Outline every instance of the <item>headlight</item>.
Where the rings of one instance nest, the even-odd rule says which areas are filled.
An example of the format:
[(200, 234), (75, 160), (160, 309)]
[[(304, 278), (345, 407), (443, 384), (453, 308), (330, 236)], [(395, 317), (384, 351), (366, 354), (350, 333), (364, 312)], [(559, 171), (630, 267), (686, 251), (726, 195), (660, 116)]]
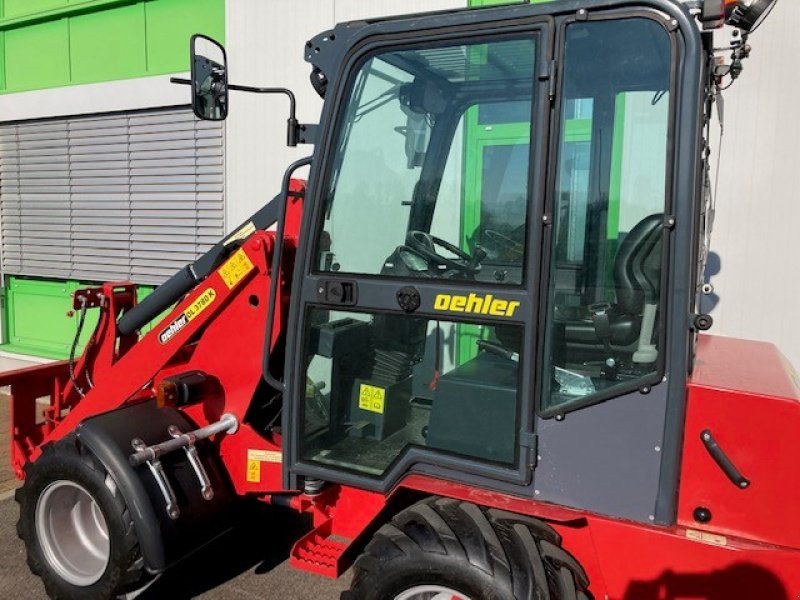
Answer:
[(727, 24), (740, 29), (746, 32), (754, 31), (766, 18), (777, 3), (777, 0), (739, 0), (735, 2), (728, 1), (726, 3), (726, 22)]

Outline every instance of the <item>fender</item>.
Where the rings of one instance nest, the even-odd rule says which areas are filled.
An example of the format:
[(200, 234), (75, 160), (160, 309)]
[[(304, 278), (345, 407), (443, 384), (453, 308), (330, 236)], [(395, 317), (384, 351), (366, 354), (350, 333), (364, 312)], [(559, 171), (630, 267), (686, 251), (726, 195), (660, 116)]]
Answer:
[(123, 497), (132, 517), (146, 568), (151, 574), (159, 573), (198, 547), (209, 542), (229, 529), (232, 524), (229, 517), (234, 511), (226, 510), (233, 497), (231, 486), (218, 462), (218, 452), (213, 450), (214, 442), (197, 442), (196, 448), (214, 490), (214, 496), (210, 501), (202, 498), (199, 483), (182, 449), (161, 457), (162, 466), (178, 500), (180, 514), (176, 520), (167, 515), (165, 499), (146, 463), (133, 468), (128, 460), (133, 451), (131, 441), (137, 437), (147, 444), (159, 443), (170, 439), (167, 428), (174, 425), (184, 432), (197, 428), (182, 412), (172, 408), (158, 408), (153, 400), (128, 406), (84, 420), (78, 426), (76, 432), (79, 439), (104, 465)]

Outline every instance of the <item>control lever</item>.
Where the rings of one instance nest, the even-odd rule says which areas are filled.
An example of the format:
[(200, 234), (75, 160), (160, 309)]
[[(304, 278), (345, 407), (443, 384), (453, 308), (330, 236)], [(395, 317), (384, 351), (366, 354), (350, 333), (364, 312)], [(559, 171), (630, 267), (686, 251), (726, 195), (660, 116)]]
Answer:
[(517, 363), (519, 362), (519, 353), (508, 350), (497, 344), (495, 344), (486, 340), (478, 340), (477, 343), (478, 347), (483, 350)]
[(467, 266), (470, 271), (477, 271), (479, 268), (482, 262), (488, 255), (481, 245), (476, 245), (474, 252), (472, 254)]

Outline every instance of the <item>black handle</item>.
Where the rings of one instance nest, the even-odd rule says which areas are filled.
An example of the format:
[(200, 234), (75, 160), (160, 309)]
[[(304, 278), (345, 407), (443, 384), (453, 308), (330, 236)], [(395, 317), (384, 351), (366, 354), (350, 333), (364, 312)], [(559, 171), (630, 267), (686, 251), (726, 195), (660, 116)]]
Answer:
[(166, 282), (159, 286), (141, 302), (125, 313), (118, 322), (118, 330), (120, 334), (125, 335), (132, 333), (142, 327), (174, 303), (196, 285), (197, 281), (190, 267), (187, 265), (172, 276)]
[(745, 489), (749, 487), (751, 483), (738, 469), (717, 443), (710, 430), (707, 429), (701, 432), (701, 439), (708, 452), (725, 474), (735, 485), (741, 489)]
[(330, 281), (320, 281), (317, 290), (317, 300), (322, 303), (335, 305), (348, 306), (353, 306), (357, 304), (358, 296), (358, 287), (356, 282), (350, 281), (328, 280)]
[(477, 245), (467, 265), (470, 270), (475, 270), (480, 266), (482, 262), (488, 255), (488, 254), (481, 245)]
[(509, 350), (497, 344), (495, 344), (486, 340), (478, 340), (476, 343), (479, 348), (483, 350), (517, 363), (519, 362), (519, 357), (518, 353)]
[(174, 84), (189, 85), (192, 83), (190, 79), (181, 78), (175, 77), (170, 77), (170, 82)]

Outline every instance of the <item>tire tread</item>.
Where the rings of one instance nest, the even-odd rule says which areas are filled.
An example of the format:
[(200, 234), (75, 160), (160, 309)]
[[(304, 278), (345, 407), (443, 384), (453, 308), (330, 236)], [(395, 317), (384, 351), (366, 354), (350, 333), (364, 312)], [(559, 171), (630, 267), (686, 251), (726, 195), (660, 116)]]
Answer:
[(97, 477), (104, 480), (108, 474), (100, 461), (86, 448), (80, 442), (76, 434), (71, 434), (60, 440), (49, 443), (42, 447), (41, 455), (37, 461), (25, 465), (25, 483), (16, 491), (15, 498), (20, 507), (20, 517), (16, 525), (18, 535), (25, 543), (27, 554), (26, 561), (31, 572), (41, 578), (49, 598), (69, 599), (78, 598), (90, 600), (110, 597), (134, 590), (142, 584), (146, 574), (132, 517), (118, 488), (111, 495), (123, 527), (124, 534), (120, 540), (126, 565), (124, 571), (103, 587), (108, 589), (98, 590), (92, 594), (81, 592), (77, 594), (65, 593), (58, 576), (47, 567), (40, 556), (33, 518), (25, 517), (34, 513), (37, 498), (32, 488), (39, 468), (52, 468), (52, 462), (61, 461), (67, 466), (76, 458)]
[(384, 597), (377, 595), (388, 576), (404, 569), (406, 564), (423, 564), (444, 552), (444, 556), (455, 569), (470, 569), (491, 581), (491, 597), (513, 600), (590, 600), (586, 573), (575, 558), (560, 546), (561, 537), (553, 528), (541, 520), (500, 510), (483, 508), (468, 502), (433, 496), (404, 509), (378, 530), (355, 563), (351, 588), (341, 598), (351, 600), (373, 600)]

